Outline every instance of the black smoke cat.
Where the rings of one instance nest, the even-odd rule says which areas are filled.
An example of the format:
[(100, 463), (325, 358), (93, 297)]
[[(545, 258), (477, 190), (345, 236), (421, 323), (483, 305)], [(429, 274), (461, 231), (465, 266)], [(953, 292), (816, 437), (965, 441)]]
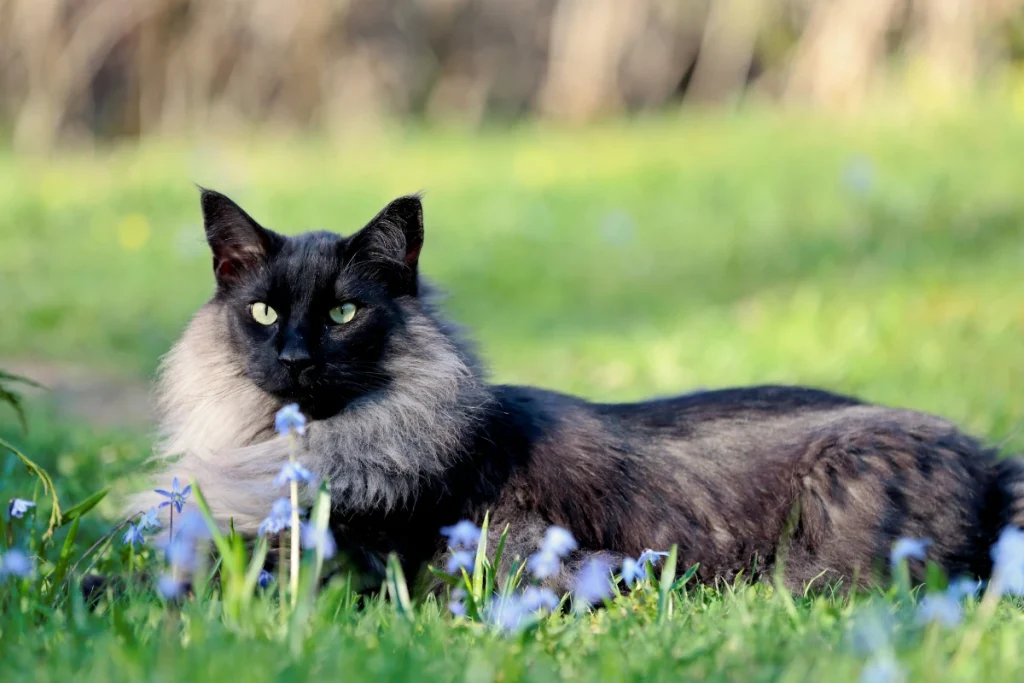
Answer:
[[(294, 401), (312, 419), (299, 445), (301, 462), (330, 481), (334, 530), (340, 545), (371, 576), (380, 572), (387, 552), (397, 552), (410, 577), (444, 550), (438, 528), (466, 517), (479, 522), (490, 509), (495, 530), (512, 525), (508, 557), (532, 553), (545, 529), (554, 523), (570, 530), (580, 543), (576, 561), (596, 552), (617, 556), (678, 544), (683, 568), (699, 562), (701, 580), (730, 579), (742, 570), (759, 577), (774, 568), (786, 538), (785, 581), (797, 590), (813, 579), (869, 581), (898, 537), (930, 537), (929, 557), (953, 573), (986, 577), (992, 568), (988, 550), (1004, 525), (1024, 523), (1024, 470), (1018, 460), (997, 460), (995, 453), (939, 417), (871, 405), (814, 389), (770, 386), (703, 392), (643, 403), (606, 405), (530, 387), (488, 385), (473, 354), (433, 307), (417, 267), (424, 236), (421, 203), (417, 197), (397, 198), (361, 230), (348, 238), (322, 231), (288, 238), (262, 228), (227, 197), (203, 190), (202, 206), (217, 284), (215, 295), (198, 313), (164, 363), (159, 393), (163, 435), (159, 480), (196, 478), (220, 522), (252, 535), (279, 493), (270, 483), (288, 456), (288, 441), (273, 432), (274, 412)], [(142, 495), (131, 509), (146, 509), (152, 501)]]

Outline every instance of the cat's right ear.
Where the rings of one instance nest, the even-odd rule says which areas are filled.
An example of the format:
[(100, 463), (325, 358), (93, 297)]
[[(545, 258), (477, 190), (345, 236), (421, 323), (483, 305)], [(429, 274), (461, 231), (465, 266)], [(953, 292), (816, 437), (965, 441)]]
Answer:
[(213, 253), (213, 265), (218, 287), (229, 288), (238, 282), (246, 273), (263, 265), (274, 250), (279, 246), (280, 236), (262, 227), (234, 202), (224, 195), (214, 191), (200, 188), (205, 231), (208, 243)]

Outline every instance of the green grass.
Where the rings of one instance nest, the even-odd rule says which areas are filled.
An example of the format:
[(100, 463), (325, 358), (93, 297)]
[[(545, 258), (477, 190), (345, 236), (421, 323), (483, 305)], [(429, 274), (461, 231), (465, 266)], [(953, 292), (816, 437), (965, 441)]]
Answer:
[[(348, 141), (246, 139), (190, 144), (161, 143), (39, 161), (0, 155), (0, 366), (28, 360), (90, 369), (128, 383), (146, 378), (212, 286), (193, 181), (229, 193), (267, 226), (287, 232), (318, 227), (353, 232), (396, 194), (424, 190), (427, 233), (422, 269), (448, 292), (451, 315), (471, 328), (497, 381), (538, 384), (604, 400), (626, 400), (705, 387), (764, 382), (806, 383), (944, 415), (1013, 451), (1024, 452), (1024, 163), (1024, 124), (989, 113), (948, 120), (848, 124), (760, 114), (724, 120), (651, 120), (573, 131), (527, 129), (479, 134), (413, 132)], [(137, 595), (90, 615), (72, 602), (50, 603), (27, 595), (0, 597), (0, 680), (287, 680), (320, 677), (366, 680), (856, 680), (864, 661), (847, 637), (860, 604), (835, 597), (787, 601), (765, 586), (678, 591), (670, 618), (659, 626), (652, 596), (624, 600), (593, 617), (554, 619), (534, 632), (508, 639), (450, 619), (430, 601), (408, 623), (389, 604), (355, 612), (342, 585), (323, 594), (298, 646), (283, 637), (271, 604), (258, 601), (247, 624), (231, 625), (217, 600), (188, 605), (172, 615), (153, 596)], [(148, 450), (148, 435), (138, 427), (95, 427), (35, 399), (30, 408), (31, 432), (22, 435), (13, 414), (0, 405), (0, 434), (52, 472), (65, 507), (108, 484), (124, 493)], [(1024, 612), (1005, 603), (993, 621), (952, 630), (897, 627), (896, 651), (914, 680), (1012, 680), (1024, 666)], [(115, 521), (113, 495), (83, 519), (75, 551), (79, 555)], [(1, 498), (33, 496), (35, 483), (13, 458), (0, 459)], [(951, 664), (953, 654), (971, 628), (983, 629), (978, 651)], [(860, 159), (869, 159), (872, 179), (866, 191), (853, 187)], [(98, 565), (111, 571), (126, 566), (124, 552), (106, 552)], [(61, 530), (46, 556), (55, 557), (67, 532)]]

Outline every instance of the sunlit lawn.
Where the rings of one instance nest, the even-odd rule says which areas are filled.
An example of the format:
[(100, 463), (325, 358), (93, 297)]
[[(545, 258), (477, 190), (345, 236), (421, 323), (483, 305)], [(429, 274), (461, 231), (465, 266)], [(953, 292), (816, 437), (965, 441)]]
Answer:
[[(423, 190), (428, 231), (422, 270), (447, 291), (449, 312), (473, 331), (496, 381), (539, 384), (603, 400), (626, 400), (705, 387), (764, 382), (806, 383), (943, 414), (1012, 450), (1024, 451), (1024, 126), (1002, 117), (978, 115), (949, 122), (846, 124), (763, 116), (727, 120), (665, 119), (574, 131), (524, 129), (471, 136), (438, 132), (367, 136), (349, 141), (244, 139), (188, 144), (156, 142), (92, 155), (68, 154), (46, 161), (0, 157), (0, 366), (44, 365), (138, 385), (213, 288), (194, 182), (226, 192), (267, 226), (287, 233), (312, 228), (353, 232), (395, 195)], [(844, 639), (853, 607), (841, 599), (789, 604), (765, 589), (688, 594), (665, 625), (653, 625), (652, 606), (628, 601), (594, 618), (553, 624), (521, 640), (482, 635), (427, 608), (411, 626), (383, 605), (357, 614), (336, 589), (325, 597), (300, 656), (291, 655), (262, 620), (246, 633), (223, 625), (214, 605), (188, 606), (183, 639), (155, 600), (141, 597), (99, 615), (9, 606), (0, 627), (0, 680), (204, 680), (327, 677), (333, 680), (529, 680), (615, 678), (654, 680), (853, 680), (863, 662)], [(123, 493), (149, 446), (144, 424), (114, 416), (98, 428), (37, 398), (27, 436), (0, 406), (0, 433), (52, 470), (62, 496), (73, 502), (109, 483)], [(915, 681), (986, 674), (987, 680), (1014, 680), (1022, 665), (1023, 613), (1005, 608), (1000, 626), (987, 633), (976, 657), (948, 666), (963, 633), (900, 631), (899, 650)], [(0, 461), (0, 495), (31, 497), (33, 481), (10, 459)], [(79, 553), (114, 521), (112, 497), (83, 525)]]

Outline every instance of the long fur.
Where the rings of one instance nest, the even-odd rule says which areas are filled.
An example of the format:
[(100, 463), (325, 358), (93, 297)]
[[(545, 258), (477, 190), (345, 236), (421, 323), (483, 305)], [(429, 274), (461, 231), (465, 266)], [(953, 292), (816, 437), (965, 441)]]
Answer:
[[(230, 521), (241, 533), (254, 533), (280, 491), (269, 484), (296, 448), (297, 459), (330, 483), (333, 503), (339, 511), (390, 510), (413, 501), (424, 479), (440, 476), (459, 453), (466, 434), (476, 427), (491, 397), (477, 375), (476, 364), (463, 349), (441, 331), (443, 326), (418, 306), (406, 305), (407, 334), (393, 339), (382, 368), (396, 379), (384, 391), (353, 403), (343, 412), (324, 420), (311, 422), (306, 436), (294, 442), (273, 432), (273, 416), (283, 403), (257, 388), (226, 347), (223, 312), (215, 301), (202, 308), (163, 363), (158, 386), (158, 404), (162, 416), (161, 437), (154, 458), (160, 465), (153, 484), (164, 485), (176, 476), (184, 483), (194, 479), (203, 490), (216, 520), (226, 529)], [(134, 496), (128, 506), (129, 515), (165, 500), (151, 491)]]
[[(989, 549), (1003, 526), (1024, 524), (1024, 465), (1017, 459), (998, 460), (996, 453), (940, 417), (874, 405), (815, 389), (771, 386), (709, 391), (634, 404), (596, 404), (542, 389), (486, 384), (475, 356), (454, 328), (437, 314), (429, 292), (414, 270), (422, 235), (418, 199), (401, 199), (350, 240), (322, 232), (287, 239), (261, 230), (238, 207), (204, 195), (204, 211), (221, 221), (212, 242), (218, 275), (225, 287), (244, 287), (253, 256), (238, 244), (277, 250), (255, 276), (271, 282), (275, 272), (296, 295), (294, 307), (315, 308), (319, 291), (358, 287), (382, 279), (397, 292), (376, 300), (388, 311), (380, 355), (356, 365), (365, 374), (329, 385), (330, 359), (308, 395), (332, 398), (333, 392), (360, 391), (310, 422), (306, 436), (292, 440), (273, 433), (273, 417), (284, 401), (260, 386), (278, 368), (237, 332), (238, 301), (220, 293), (200, 310), (163, 363), (158, 385), (161, 426), (153, 483), (166, 487), (173, 476), (198, 482), (219, 524), (252, 535), (280, 492), (270, 483), (295, 447), (298, 460), (330, 482), (333, 529), (357, 568), (379, 577), (387, 552), (397, 553), (411, 577), (429, 561), (443, 564), (439, 527), (467, 517), (479, 523), (489, 511), (494, 535), (511, 525), (504, 567), (534, 551), (545, 529), (554, 523), (570, 530), (581, 544), (569, 567), (597, 553), (612, 559), (678, 543), (682, 567), (699, 563), (701, 581), (731, 580), (742, 571), (757, 579), (784, 565), (787, 584), (797, 591), (812, 581), (868, 583), (882, 571), (892, 543), (901, 536), (932, 538), (929, 557), (952, 573), (984, 577), (992, 570)], [(127, 509), (133, 514), (161, 501), (154, 493), (133, 497)], [(564, 588), (571, 574), (564, 572), (552, 581)], [(307, 398), (315, 414), (319, 399)]]

